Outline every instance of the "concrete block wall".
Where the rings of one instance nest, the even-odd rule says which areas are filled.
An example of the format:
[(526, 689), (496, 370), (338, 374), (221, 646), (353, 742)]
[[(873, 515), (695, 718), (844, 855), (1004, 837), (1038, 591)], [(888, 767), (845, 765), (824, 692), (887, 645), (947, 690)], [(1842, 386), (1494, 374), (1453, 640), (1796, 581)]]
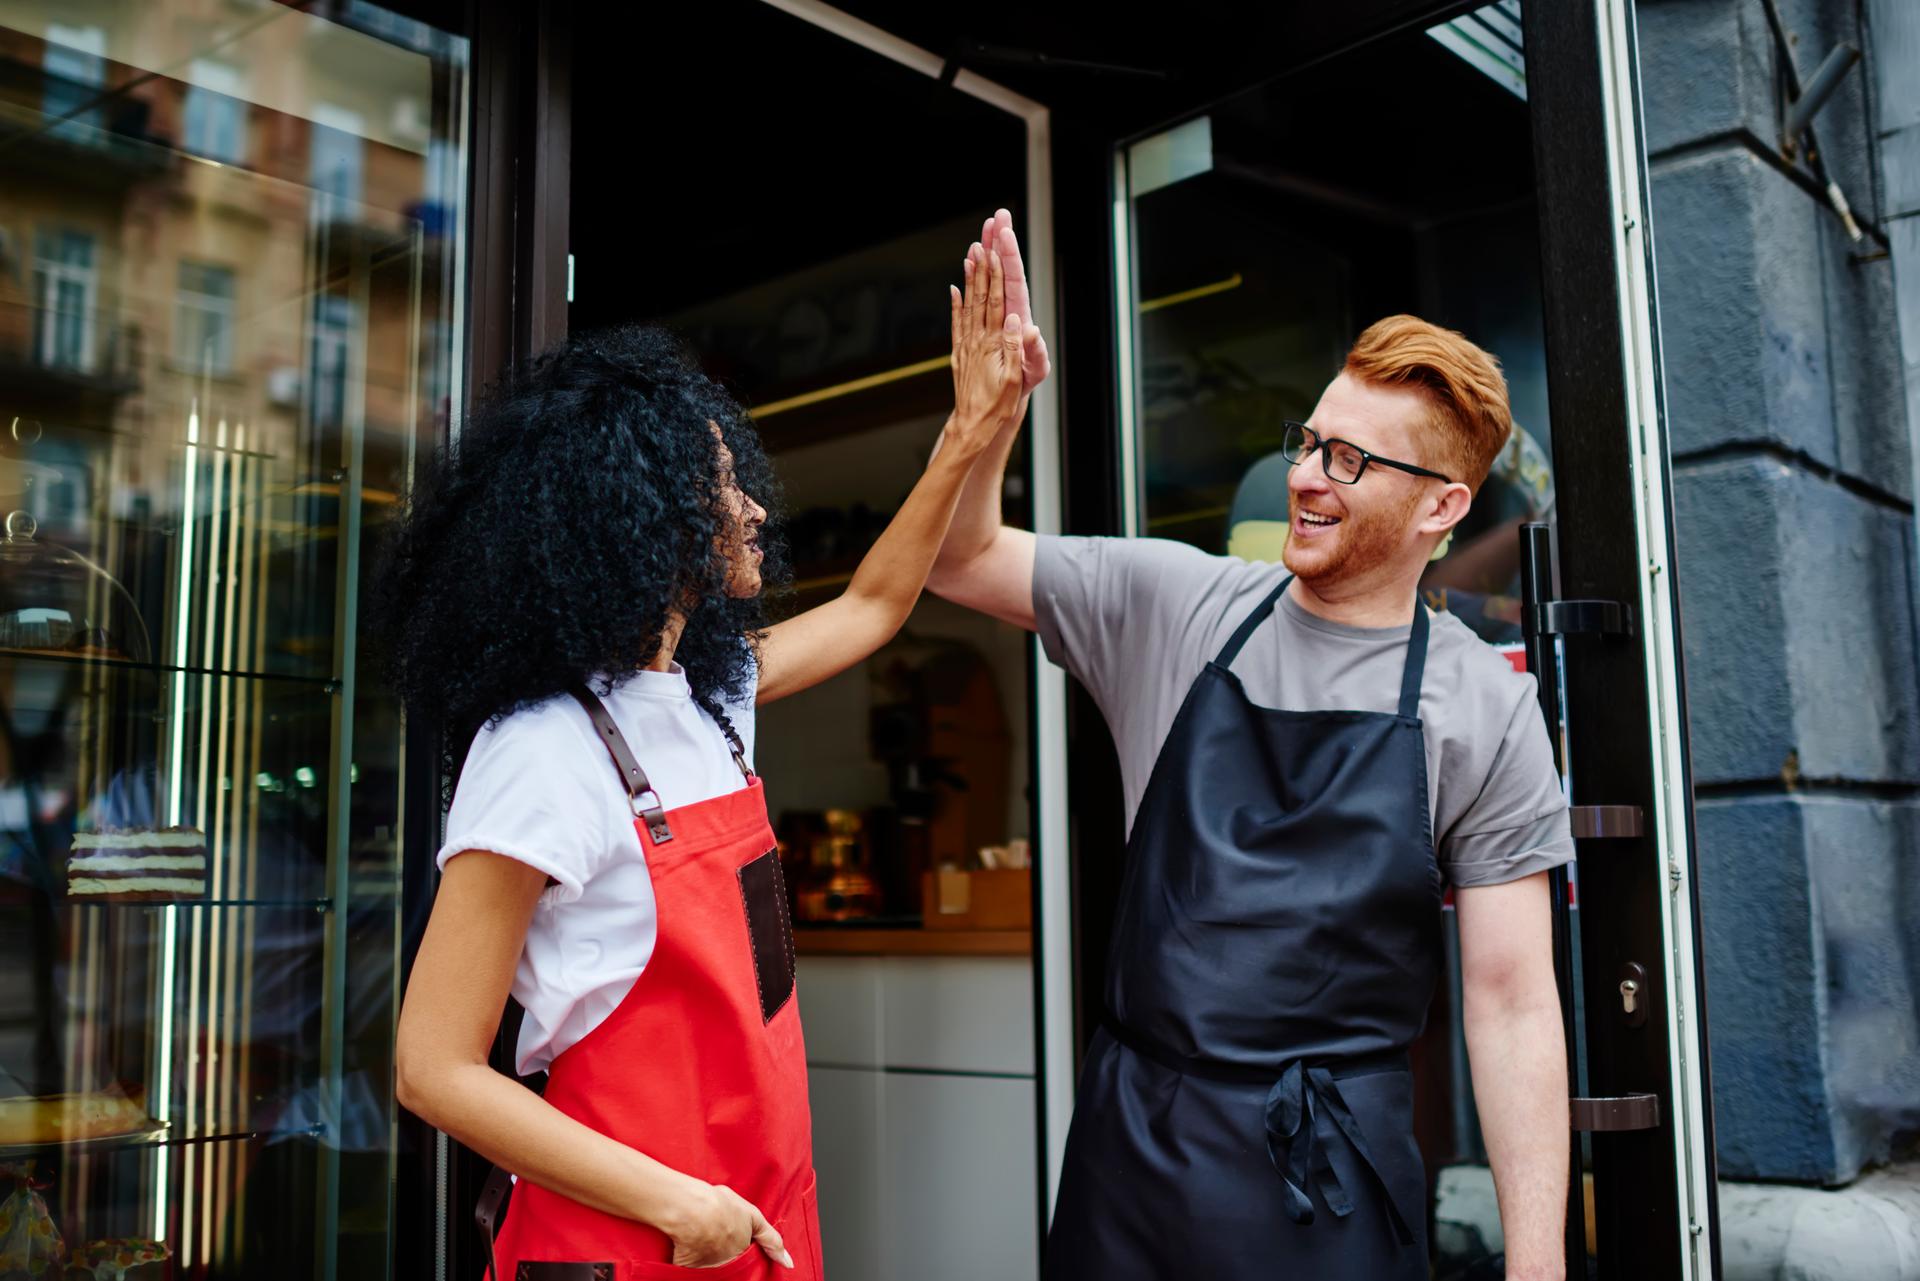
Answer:
[[(1910, 1153), (1920, 1130), (1920, 671), (1911, 425), (1896, 276), (1877, 242), (1854, 246), (1831, 211), (1777, 152), (1784, 91), (1761, 0), (1641, 0), (1638, 15), (1676, 505), (1720, 1167), (1723, 1178), (1844, 1184), (1870, 1165)], [(1873, 21), (1855, 0), (1779, 0), (1803, 77), (1842, 39), (1868, 53), (1817, 122), (1829, 168), (1859, 212), (1877, 224), (1887, 216)]]

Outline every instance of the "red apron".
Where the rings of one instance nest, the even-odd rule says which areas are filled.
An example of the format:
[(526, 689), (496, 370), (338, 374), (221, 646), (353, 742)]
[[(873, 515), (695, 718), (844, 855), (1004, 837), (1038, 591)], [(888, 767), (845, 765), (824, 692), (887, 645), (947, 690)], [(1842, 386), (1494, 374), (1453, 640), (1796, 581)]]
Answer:
[(757, 1244), (720, 1267), (695, 1269), (671, 1266), (672, 1240), (654, 1227), (592, 1209), (523, 1179), (514, 1193), (494, 1249), (501, 1280), (510, 1281), (521, 1261), (608, 1263), (613, 1281), (665, 1278), (818, 1280), (823, 1275), (813, 1168), (806, 1065), (794, 980), (793, 942), (783, 879), (760, 780), (748, 773), (745, 788), (668, 812), (639, 804), (652, 790), (602, 706), (583, 700), (636, 801), (636, 823), (658, 910), (656, 947), (641, 975), (615, 1012), (552, 1062), (544, 1098), (562, 1112), (682, 1173), (729, 1188), (759, 1208), (780, 1233), (796, 1267), (776, 1266)]

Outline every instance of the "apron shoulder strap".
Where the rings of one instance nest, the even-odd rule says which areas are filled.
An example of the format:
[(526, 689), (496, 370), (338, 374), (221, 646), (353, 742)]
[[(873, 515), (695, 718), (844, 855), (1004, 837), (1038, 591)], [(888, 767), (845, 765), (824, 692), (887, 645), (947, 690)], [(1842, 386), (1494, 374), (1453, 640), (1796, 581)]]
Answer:
[[(655, 845), (674, 839), (657, 794), (610, 713), (600, 699), (585, 686), (574, 686), (569, 692), (587, 714), (621, 778), (635, 816), (645, 821)], [(651, 796), (651, 805), (642, 805), (642, 798)]]
[[(1417, 719), (1430, 631), (1428, 612), (1423, 602), (1417, 600), (1405, 659), (1398, 713), (1403, 718)], [(1218, 666), (1228, 667), (1257, 628), (1264, 622), (1293, 580), (1291, 574), (1280, 582), (1241, 623), (1214, 660)]]
[(1220, 667), (1229, 667), (1252, 634), (1271, 613), (1276, 603), (1294, 579), (1288, 574), (1242, 622), (1216, 657), (1215, 662)]
[(1429, 638), (1429, 617), (1425, 602), (1416, 599), (1414, 617), (1405, 662), (1399, 708), (1399, 715), (1404, 718), (1417, 719)]

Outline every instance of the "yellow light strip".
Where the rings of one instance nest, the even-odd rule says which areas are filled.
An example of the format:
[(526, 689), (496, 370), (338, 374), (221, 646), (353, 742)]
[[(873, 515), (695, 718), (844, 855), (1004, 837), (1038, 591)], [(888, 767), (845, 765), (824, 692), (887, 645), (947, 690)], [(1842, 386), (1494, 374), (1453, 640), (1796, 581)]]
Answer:
[[(945, 355), (823, 388), (750, 409), (750, 416), (757, 420), (934, 371), (950, 365), (950, 357)], [(1145, 313), (1239, 288), (1244, 284), (1243, 274), (1237, 272), (1228, 278), (1190, 289), (1141, 302), (1137, 310)]]
[(805, 393), (750, 409), (750, 417), (761, 419), (780, 413), (866, 390), (947, 367), (951, 363), (949, 354)]
[(1232, 290), (1240, 287), (1244, 284), (1243, 274), (1236, 272), (1232, 276), (1219, 281), (1141, 302), (1136, 309), (1142, 314)]
[[(204, 832), (206, 828), (211, 780), (219, 762), (208, 753), (216, 731), (214, 692), (217, 678), (212, 675), (218, 656), (220, 584), (226, 481), (230, 468), (226, 450), (230, 424), (223, 416), (217, 420), (214, 449), (209, 453), (209, 517), (205, 546), (206, 566), (201, 660), (206, 673), (200, 679), (199, 724), (194, 814)], [(188, 1048), (188, 1064), (202, 1057), (194, 1048), (206, 1023), (202, 995), (203, 971), (209, 960), (211, 922), (195, 912), (188, 947), (187, 999), (183, 1042)], [(206, 1153), (204, 1148), (188, 1148), (181, 1157), (184, 1177), (181, 1198), (182, 1226), (176, 1254), (184, 1262), (192, 1262), (200, 1244), (196, 1208), (200, 1200)], [(201, 1114), (202, 1077), (194, 1072), (185, 1083), (182, 1134), (188, 1138), (200, 1138), (208, 1119)], [(217, 841), (217, 832), (207, 834)]]
[[(338, 483), (326, 482), (307, 482), (284, 492), (284, 496), (304, 496), (309, 495), (337, 497), (341, 496), (341, 487)], [(399, 503), (399, 495), (395, 492), (363, 487), (361, 494), (364, 501), (377, 504), (392, 505)]]

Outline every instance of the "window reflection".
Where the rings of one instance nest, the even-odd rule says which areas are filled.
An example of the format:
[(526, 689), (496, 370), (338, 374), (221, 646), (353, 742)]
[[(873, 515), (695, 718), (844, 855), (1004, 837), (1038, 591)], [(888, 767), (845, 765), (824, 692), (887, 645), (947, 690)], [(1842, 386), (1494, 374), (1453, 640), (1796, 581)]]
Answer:
[[(21, 0), (0, 19), (0, 431), (0, 1126), (0, 1164), (31, 1159), (38, 1207), (69, 1248), (119, 1238), (160, 1244), (172, 1276), (310, 1275), (330, 1255), (340, 1276), (379, 1275), (389, 1255), (390, 1097), (402, 733), (397, 706), (359, 679), (350, 607), (417, 451), (444, 427), (460, 334), (454, 254), (462, 208), (465, 40), (354, 1), (309, 7), (189, 0), (114, 5)], [(52, 1124), (58, 1098), (80, 1098), (97, 1117), (91, 1133)], [(0, 1241), (0, 1273), (29, 1269)]]

